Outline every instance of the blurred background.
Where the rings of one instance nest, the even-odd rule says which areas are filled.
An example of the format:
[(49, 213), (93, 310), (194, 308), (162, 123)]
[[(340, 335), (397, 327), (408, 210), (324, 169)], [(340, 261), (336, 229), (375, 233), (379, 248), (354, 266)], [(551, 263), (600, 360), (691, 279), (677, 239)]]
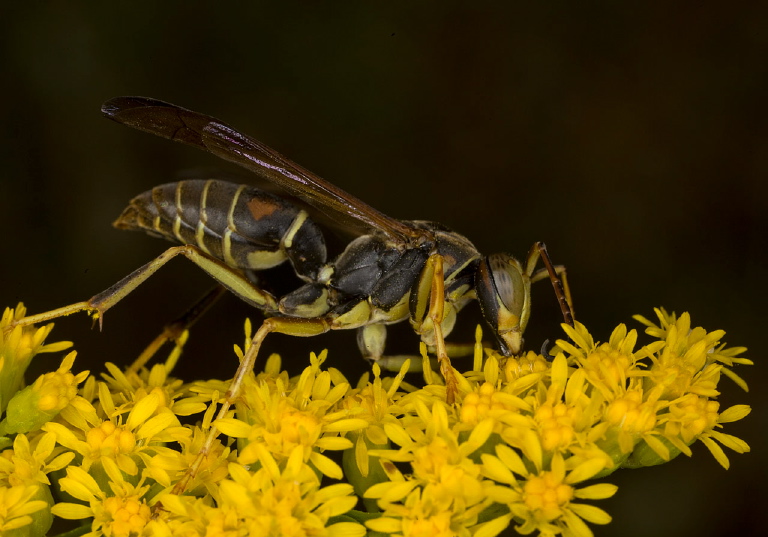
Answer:
[[(89, 298), (161, 252), (168, 244), (137, 233), (119, 232), (110, 226), (130, 198), (189, 169), (212, 168), (241, 173), (213, 156), (105, 121), (98, 110), (103, 100), (120, 95), (151, 95), (222, 119), (394, 217), (437, 220), (470, 237), (482, 252), (506, 251), (523, 258), (534, 241), (545, 240), (555, 262), (567, 265), (578, 317), (602, 341), (619, 322), (638, 328), (631, 314), (653, 315), (652, 307), (691, 312), (694, 325), (726, 330), (729, 345), (748, 345), (755, 367), (738, 369), (752, 387), (748, 395), (724, 379), (722, 406), (744, 401), (756, 409), (750, 417), (725, 429), (751, 443), (752, 454), (731, 456), (732, 468), (725, 472), (701, 445), (669, 465), (610, 476), (620, 488), (615, 498), (598, 504), (615, 518), (609, 526), (594, 528), (597, 536), (766, 535), (766, 368), (760, 338), (766, 334), (768, 123), (768, 4), (729, 7), (713, 2), (654, 7), (594, 2), (513, 5), (392, 2), (376, 7), (346, 3), (251, 2), (208, 7), (196, 3), (135, 1), (107, 3), (55, 2), (0, 7), (2, 94), (0, 101), (0, 215), (4, 244), (0, 273), (0, 306), (11, 306), (22, 300), (33, 313)], [(83, 314), (58, 321), (52, 339), (74, 339), (82, 367), (96, 367), (106, 359), (125, 366), (162, 328), (210, 287), (210, 279), (188, 261), (174, 261), (108, 314), (100, 334)], [(185, 353), (181, 376), (229, 378), (236, 367), (231, 345), (242, 341), (242, 319), (259, 315), (232, 297), (226, 297), (196, 326)], [(311, 350), (331, 349), (330, 364), (344, 369), (360, 364), (351, 332), (304, 340), (275, 336), (267, 342), (299, 371)], [(559, 334), (560, 315), (548, 283), (533, 288), (534, 310), (527, 338), (533, 349)], [(470, 339), (478, 311), (471, 309), (454, 339)], [(414, 352), (416, 339), (405, 329), (400, 350)]]

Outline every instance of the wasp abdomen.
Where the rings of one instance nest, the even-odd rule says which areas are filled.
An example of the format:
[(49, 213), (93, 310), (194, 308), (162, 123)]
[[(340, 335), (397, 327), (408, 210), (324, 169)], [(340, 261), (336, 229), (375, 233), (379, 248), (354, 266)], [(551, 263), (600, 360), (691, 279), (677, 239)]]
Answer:
[(299, 275), (309, 279), (315, 278), (318, 270), (326, 261), (326, 250), (323, 237), (318, 227), (305, 212), (282, 198), (253, 187), (217, 180), (186, 180), (158, 186), (134, 198), (114, 225), (123, 229), (140, 229), (152, 235), (158, 235), (171, 241), (195, 245), (205, 252), (234, 268), (258, 270), (274, 267), (289, 258)]

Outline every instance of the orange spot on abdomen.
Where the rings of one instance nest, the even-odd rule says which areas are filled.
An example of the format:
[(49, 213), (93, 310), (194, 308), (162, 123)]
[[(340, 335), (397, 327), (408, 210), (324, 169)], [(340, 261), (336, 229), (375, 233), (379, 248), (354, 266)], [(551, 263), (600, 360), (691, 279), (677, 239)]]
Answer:
[(279, 209), (278, 205), (269, 200), (267, 200), (256, 198), (254, 198), (247, 203), (248, 209), (255, 220), (260, 220), (271, 215)]

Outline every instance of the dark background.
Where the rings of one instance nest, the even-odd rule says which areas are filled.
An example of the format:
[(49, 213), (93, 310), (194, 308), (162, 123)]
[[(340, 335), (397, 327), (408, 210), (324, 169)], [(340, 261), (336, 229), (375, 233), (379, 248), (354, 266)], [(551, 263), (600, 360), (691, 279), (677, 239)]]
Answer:
[[(147, 95), (222, 118), (394, 217), (437, 220), (468, 235), (483, 252), (508, 251), (522, 257), (535, 240), (546, 240), (555, 262), (568, 265), (578, 316), (601, 341), (635, 313), (651, 316), (654, 305), (692, 314), (695, 325), (726, 330), (729, 344), (749, 346), (756, 367), (738, 369), (753, 389), (746, 396), (724, 379), (723, 407), (742, 401), (756, 408), (752, 416), (725, 429), (751, 443), (753, 454), (731, 456), (732, 469), (723, 471), (703, 447), (667, 466), (611, 476), (620, 487), (616, 498), (598, 503), (615, 517), (611, 526), (594, 528), (597, 535), (763, 535), (766, 531), (766, 412), (761, 334), (766, 334), (766, 177), (768, 173), (768, 7), (726, 7), (716, 2), (660, 7), (554, 2), (512, 6), (387, 2), (386, 7), (349, 3), (232, 3), (203, 8), (193, 3), (111, 2), (107, 3), (53, 2), (0, 10), (1, 52), (0, 217), (3, 233), (0, 304), (11, 305), (22, 299), (34, 313), (88, 298), (161, 252), (168, 244), (109, 227), (131, 197), (192, 167), (232, 168), (209, 155), (136, 132), (100, 118), (99, 104), (116, 95)], [(173, 262), (107, 315), (103, 332), (91, 331), (84, 314), (59, 321), (53, 336), (76, 340), (83, 366), (108, 360), (126, 365), (161, 328), (208, 288), (211, 281), (187, 261)], [(230, 296), (196, 327), (185, 355), (185, 375), (229, 377), (235, 369), (231, 345), (242, 340), (242, 319), (255, 313)], [(351, 332), (298, 341), (276, 335), (267, 343), (300, 368), (308, 352), (330, 346), (333, 366), (358, 363)], [(558, 312), (547, 283), (534, 287), (534, 311), (527, 339), (536, 349), (545, 338), (557, 337)], [(457, 338), (472, 332), (471, 320)]]

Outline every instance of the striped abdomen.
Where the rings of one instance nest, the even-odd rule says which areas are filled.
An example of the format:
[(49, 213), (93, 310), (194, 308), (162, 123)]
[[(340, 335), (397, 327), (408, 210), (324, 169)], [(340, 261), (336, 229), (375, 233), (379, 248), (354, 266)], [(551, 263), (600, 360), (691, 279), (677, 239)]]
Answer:
[(234, 268), (258, 270), (274, 267), (289, 258), (298, 275), (313, 281), (320, 267), (326, 263), (326, 250), (323, 237), (317, 225), (308, 217), (307, 213), (280, 197), (253, 187), (216, 180), (186, 180), (158, 186), (134, 198), (113, 225), (121, 229), (137, 229), (176, 242), (195, 245), (205, 252)]

